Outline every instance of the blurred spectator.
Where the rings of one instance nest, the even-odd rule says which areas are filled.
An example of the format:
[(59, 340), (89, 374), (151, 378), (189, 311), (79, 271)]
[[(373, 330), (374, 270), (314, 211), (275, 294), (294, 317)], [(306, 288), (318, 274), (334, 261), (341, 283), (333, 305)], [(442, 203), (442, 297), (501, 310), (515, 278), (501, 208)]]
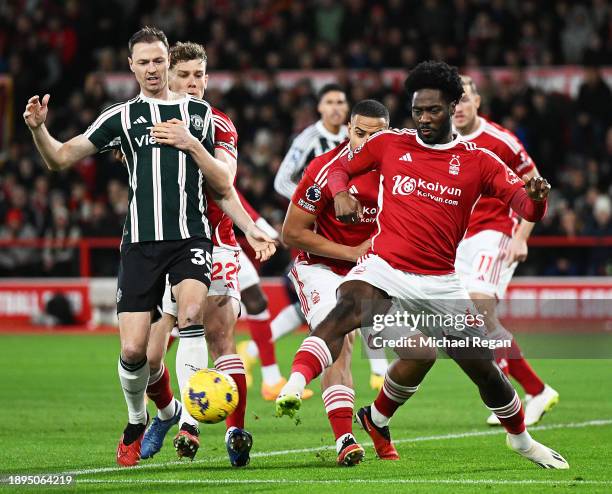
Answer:
[[(3, 245), (0, 249), (0, 274), (3, 276), (31, 276), (38, 272), (37, 265), (39, 262), (39, 254), (40, 250), (26, 245), (8, 246)], [(23, 212), (19, 209), (13, 208), (8, 211), (3, 225), (0, 225), (0, 241), (21, 240), (26, 241), (35, 239), (38, 236), (34, 226), (26, 222)]]
[(79, 272), (78, 269), (78, 261), (77, 248), (73, 243), (80, 238), (80, 230), (70, 219), (69, 211), (64, 206), (57, 206), (52, 211), (52, 221), (45, 233), (45, 247), (43, 253), (43, 270), (47, 276), (77, 276)]

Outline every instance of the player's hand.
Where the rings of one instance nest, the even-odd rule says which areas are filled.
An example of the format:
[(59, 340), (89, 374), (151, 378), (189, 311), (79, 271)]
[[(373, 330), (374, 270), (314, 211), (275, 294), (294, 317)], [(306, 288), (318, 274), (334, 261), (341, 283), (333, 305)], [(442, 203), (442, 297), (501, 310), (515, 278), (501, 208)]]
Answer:
[(523, 239), (513, 237), (511, 241), (509, 246), (508, 253), (507, 264), (511, 265), (515, 262), (522, 262), (526, 260), (528, 255), (528, 249), (527, 242)]
[(122, 163), (126, 164), (125, 157), (123, 153), (118, 149), (114, 149), (112, 152), (113, 158)]
[(551, 187), (547, 180), (542, 177), (532, 177), (525, 185), (525, 189), (529, 197), (533, 200), (538, 201), (542, 201), (547, 199)]
[(162, 122), (157, 124), (151, 128), (150, 133), (158, 143), (175, 147), (180, 150), (188, 152), (197, 140), (190, 132), (184, 122), (175, 118), (174, 118), (166, 122)]
[(353, 224), (358, 222), (363, 219), (363, 208), (360, 202), (352, 195), (348, 191), (338, 192), (334, 198), (335, 214), (338, 220), (344, 223)]
[(50, 98), (50, 94), (45, 94), (41, 101), (38, 95), (33, 96), (28, 100), (23, 117), (27, 126), (33, 130), (39, 128), (46, 120), (48, 112), (48, 103)]
[(352, 247), (353, 254), (351, 259), (353, 262), (357, 262), (357, 261), (361, 256), (365, 255), (368, 250), (370, 249), (371, 245), (371, 239), (368, 239), (356, 246)]
[(276, 251), (276, 244), (274, 240), (253, 223), (252, 225), (245, 234), (247, 240), (256, 253), (256, 259), (263, 262), (269, 259)]

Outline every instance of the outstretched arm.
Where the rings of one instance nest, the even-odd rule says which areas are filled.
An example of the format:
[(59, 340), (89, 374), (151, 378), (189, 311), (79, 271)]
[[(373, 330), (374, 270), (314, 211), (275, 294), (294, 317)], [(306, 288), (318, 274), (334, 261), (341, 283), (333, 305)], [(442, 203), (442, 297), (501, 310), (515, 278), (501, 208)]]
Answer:
[(82, 134), (71, 139), (65, 143), (60, 142), (53, 138), (44, 124), (48, 113), (48, 104), (50, 96), (47, 94), (40, 100), (38, 95), (31, 97), (28, 101), (23, 117), (32, 134), (34, 142), (43, 159), (50, 170), (57, 171), (69, 167), (78, 161), (97, 152), (96, 146), (86, 137)]

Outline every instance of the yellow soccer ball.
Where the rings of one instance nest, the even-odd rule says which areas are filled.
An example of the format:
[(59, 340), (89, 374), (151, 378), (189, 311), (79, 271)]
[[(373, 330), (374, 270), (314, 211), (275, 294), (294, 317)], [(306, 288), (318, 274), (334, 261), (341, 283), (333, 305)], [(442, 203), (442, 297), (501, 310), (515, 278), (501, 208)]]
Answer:
[(238, 403), (238, 390), (235, 382), (231, 377), (212, 369), (202, 369), (193, 374), (182, 391), (182, 401), (190, 415), (200, 422), (210, 424), (221, 422), (234, 412)]

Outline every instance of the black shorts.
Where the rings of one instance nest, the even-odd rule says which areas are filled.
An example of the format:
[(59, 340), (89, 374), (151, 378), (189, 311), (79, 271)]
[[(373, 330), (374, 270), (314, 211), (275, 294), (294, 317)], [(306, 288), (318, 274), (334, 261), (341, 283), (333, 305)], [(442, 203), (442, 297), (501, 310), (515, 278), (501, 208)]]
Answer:
[(209, 287), (211, 280), (212, 252), (212, 242), (202, 236), (183, 240), (163, 241), (153, 241), (125, 244), (121, 246), (117, 294), (117, 313), (126, 312), (146, 312), (155, 309), (162, 297), (164, 292), (167, 274), (172, 287), (186, 279), (194, 279), (200, 281)]

